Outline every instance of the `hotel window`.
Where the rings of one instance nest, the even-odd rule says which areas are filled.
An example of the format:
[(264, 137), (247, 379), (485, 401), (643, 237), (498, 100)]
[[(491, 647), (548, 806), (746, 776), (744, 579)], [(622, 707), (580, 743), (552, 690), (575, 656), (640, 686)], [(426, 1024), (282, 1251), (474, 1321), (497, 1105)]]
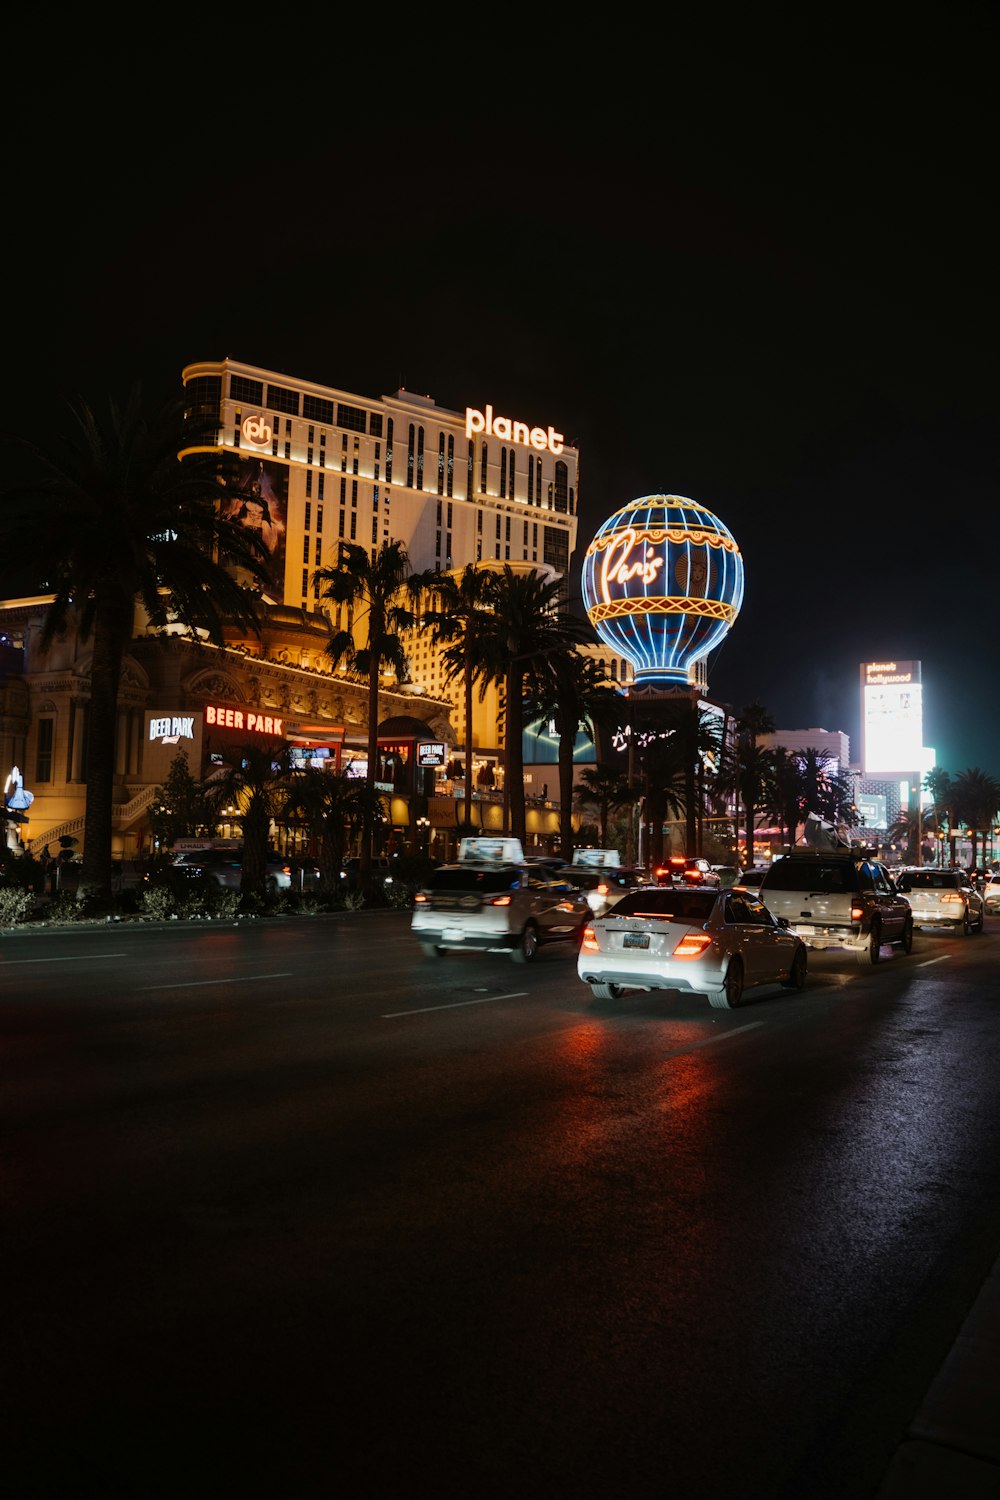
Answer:
[(352, 513), (351, 517), (350, 532), (350, 540), (355, 541), (357, 532), (357, 517), (356, 513)]
[(506, 544), (505, 549), (505, 560), (510, 560), (510, 546)]
[(373, 515), (372, 522), (372, 542), (376, 543), (378, 539), (378, 520), (377, 515)]
[(414, 476), (415, 442), (415, 426), (410, 423), (408, 435), (407, 466), (407, 487), (412, 489)]
[(385, 478), (387, 483), (391, 483), (392, 479), (393, 455), (393, 428), (394, 430), (393, 418), (388, 418), (387, 423), (386, 450), (386, 463)]
[(318, 422), (322, 424), (333, 425), (334, 421), (334, 406), (333, 401), (304, 393), (302, 400), (302, 415), (307, 421)]
[(499, 492), (501, 498), (506, 498), (507, 492), (507, 453), (506, 448), (501, 447), (500, 456), (500, 488)]
[(482, 541), (477, 539), (476, 550), (476, 560), (477, 562), (482, 560)]
[(527, 503), (530, 505), (534, 503), (534, 460), (529, 454), (527, 464)]
[(535, 459), (536, 477), (536, 499), (535, 503), (540, 507), (542, 503), (542, 461), (540, 457)]
[(481, 509), (477, 509), (477, 533), (482, 533), (483, 527), (483, 513)]
[(302, 585), (301, 592), (303, 596), (306, 596), (308, 591), (308, 570), (303, 568), (302, 577)]
[(453, 521), (453, 504), (449, 503), (447, 506), (447, 525), (449, 529), (452, 527)]
[(499, 513), (496, 518), (496, 539), (498, 543), (501, 536), (501, 518)]
[(311, 471), (307, 471), (306, 478), (306, 485), (305, 490), (307, 497), (312, 496), (312, 475)]
[(325, 492), (325, 475), (321, 473), (318, 477), (318, 498), (321, 502), (324, 498)]
[(49, 783), (52, 779), (53, 752), (54, 738), (54, 718), (39, 718), (38, 723), (38, 736), (36, 752), (35, 781), (41, 783)]
[(515, 467), (516, 451), (513, 447), (510, 452), (509, 461), (509, 495), (512, 500), (516, 499), (515, 480)]
[(438, 475), (437, 490), (438, 494), (443, 494), (445, 485), (445, 437), (443, 431), (439, 436), (438, 465)]
[(239, 419), (239, 413), (236, 413), (237, 418), (233, 436), (233, 446), (237, 448), (241, 447), (241, 423)]
[(321, 564), (322, 558), (322, 539), (317, 536), (315, 544), (314, 566), (318, 568)]
[(558, 460), (555, 466), (555, 508), (557, 512), (567, 513), (569, 508), (568, 497), (568, 468), (564, 461)]
[(374, 456), (374, 472), (373, 476), (376, 481), (380, 479), (380, 469), (381, 445), (376, 442)]
[(483, 495), (487, 492), (487, 446), (485, 441), (482, 448), (481, 458), (480, 490)]
[(307, 447), (307, 464), (312, 465), (314, 460), (314, 450), (312, 446)]
[(305, 505), (305, 512), (304, 527), (307, 532), (311, 528), (311, 504), (308, 500)]
[(569, 514), (575, 514), (575, 494), (574, 487), (570, 486), (569, 489)]
[(339, 519), (338, 534), (339, 538), (344, 538), (345, 534), (345, 511), (340, 508), (339, 515)]
[(309, 444), (314, 444), (314, 427), (310, 425), (307, 432), (307, 440)]
[(284, 456), (286, 460), (290, 460), (291, 456), (290, 449), (291, 449), (291, 445), (290, 441), (286, 441), (284, 445)]
[(446, 565), (450, 568), (452, 561), (452, 540), (451, 533), (447, 532), (445, 540), (445, 551)]
[(323, 527), (323, 505), (317, 505), (316, 520), (316, 531), (321, 534)]
[(419, 427), (417, 437), (417, 486), (418, 490), (423, 490), (424, 486), (424, 431), (423, 427)]
[(435, 535), (435, 555), (438, 561), (440, 560), (441, 548), (441, 530), (436, 530)]
[(278, 455), (279, 440), (276, 428), (272, 440), (272, 447), (271, 449), (273, 457)]
[(436, 525), (441, 526), (442, 518), (443, 505), (441, 500), (438, 500), (436, 506)]
[(230, 379), (230, 397), (233, 401), (259, 407), (263, 406), (263, 382), (249, 379), (232, 373)]
[(346, 479), (342, 479), (340, 482), (340, 502), (342, 506), (346, 503)]
[(523, 530), (523, 545), (526, 549), (528, 545), (528, 535), (529, 529), (527, 521), (525, 520)]
[(373, 412), (369, 414), (369, 432), (371, 436), (382, 437), (383, 421), (382, 414)]
[(468, 447), (466, 499), (471, 499), (474, 491), (474, 445), (470, 439)]
[(454, 436), (450, 434), (448, 438), (447, 461), (447, 471), (446, 492), (449, 497), (453, 495), (454, 465)]
[[(298, 392), (272, 384), (268, 384), (267, 406), (269, 410), (299, 416), (299, 396)], [(286, 425), (286, 432), (291, 432), (291, 425), (289, 421)]]
[(364, 433), (366, 429), (366, 413), (364, 409), (357, 408), (338, 402), (337, 409), (337, 425), (352, 431)]
[(303, 541), (303, 563), (308, 563), (309, 561), (310, 539), (308, 535), (305, 535)]
[(358, 501), (358, 480), (352, 480), (352, 487), (351, 502), (352, 508), (356, 509)]

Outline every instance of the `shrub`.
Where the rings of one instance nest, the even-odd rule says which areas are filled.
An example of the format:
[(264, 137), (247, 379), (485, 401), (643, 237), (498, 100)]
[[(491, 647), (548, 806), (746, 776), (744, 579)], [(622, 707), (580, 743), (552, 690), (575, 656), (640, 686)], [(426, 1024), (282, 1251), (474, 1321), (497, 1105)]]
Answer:
[(9, 927), (25, 923), (29, 920), (34, 910), (35, 900), (33, 893), (27, 890), (16, 888), (0, 887), (0, 927)]
[(143, 891), (141, 904), (142, 914), (155, 920), (164, 920), (177, 915), (177, 899), (170, 885), (154, 883), (150, 885)]

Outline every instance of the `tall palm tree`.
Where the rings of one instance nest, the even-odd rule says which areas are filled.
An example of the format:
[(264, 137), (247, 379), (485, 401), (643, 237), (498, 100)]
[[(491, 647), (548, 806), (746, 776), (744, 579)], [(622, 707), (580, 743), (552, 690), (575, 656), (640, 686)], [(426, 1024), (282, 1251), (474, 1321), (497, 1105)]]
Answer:
[(759, 735), (774, 733), (776, 726), (769, 710), (756, 699), (742, 708), (736, 718), (728, 781), (734, 794), (736, 815), (735, 844), (739, 849), (740, 799), (742, 794), (747, 832), (746, 844), (748, 860), (753, 863), (755, 816), (759, 797), (766, 794), (765, 785), (769, 783), (774, 766), (773, 757), (759, 754), (757, 742)]
[[(411, 572), (407, 550), (401, 540), (384, 541), (374, 554), (364, 547), (340, 541), (336, 563), (317, 570), (313, 577), (321, 586), (321, 597), (337, 606), (347, 606), (352, 617), (350, 630), (334, 627), (326, 651), (335, 663), (344, 663), (349, 674), (368, 682), (368, 761), (366, 779), (371, 804), (375, 791), (379, 711), (379, 681), (384, 668), (392, 669), (400, 681), (406, 678), (406, 657), (401, 634), (413, 628), (417, 619), (416, 608), (426, 584), (425, 577)], [(370, 886), (374, 823), (369, 816), (362, 834), (360, 875), (363, 887)], [(354, 632), (360, 628), (365, 644), (358, 645)]]
[(966, 825), (971, 844), (972, 865), (977, 866), (978, 835), (982, 831), (986, 845), (986, 830), (992, 827), (1000, 810), (1000, 780), (974, 766), (962, 772), (954, 780), (953, 792), (956, 819)]
[(554, 722), (558, 739), (558, 764), (560, 820), (560, 855), (568, 863), (572, 862), (573, 846), (572, 812), (573, 808), (574, 754), (577, 735), (581, 731), (593, 741), (595, 725), (612, 726), (621, 720), (623, 709), (620, 693), (606, 675), (603, 663), (568, 646), (529, 664), (525, 685), (528, 710), (534, 719), (550, 719)]
[[(951, 827), (952, 787), (952, 779), (950, 773), (942, 767), (934, 767), (926, 773), (923, 780), (925, 788), (931, 796), (937, 858), (941, 863), (943, 843), (941, 832), (942, 819)], [(954, 859), (954, 847), (950, 858)]]
[(86, 799), (80, 892), (100, 902), (111, 902), (111, 837), (118, 696), (124, 655), (133, 632), (136, 605), (141, 603), (153, 627), (177, 622), (221, 645), (226, 622), (258, 631), (260, 613), (254, 593), (221, 564), (240, 570), (252, 581), (266, 582), (266, 550), (258, 535), (221, 513), (239, 484), (238, 459), (232, 450), (218, 450), (216, 425), (185, 418), (182, 402), (174, 401), (148, 415), (138, 385), (122, 405), (112, 398), (101, 415), (80, 399), (71, 404), (72, 430), (51, 455), (24, 443), (25, 472), (5, 495), (0, 588), (14, 576), (38, 592), (53, 595), (44, 623), (44, 646), (75, 624), (82, 642), (92, 641)]
[(267, 862), (272, 823), (283, 814), (288, 788), (290, 746), (283, 741), (271, 743), (257, 743), (234, 747), (228, 754), (227, 762), (209, 775), (203, 784), (206, 803), (217, 817), (223, 808), (231, 804), (235, 806), (242, 830), (243, 843), (241, 895), (263, 897), (266, 888)]
[(525, 844), (526, 825), (523, 771), (524, 680), (530, 663), (542, 661), (548, 654), (593, 637), (589, 625), (559, 612), (562, 598), (562, 579), (547, 579), (537, 571), (516, 572), (507, 564), (501, 572), (490, 572), (489, 598), (492, 610), (484, 627), (484, 644), (491, 655), (493, 677), (504, 684), (504, 788), (509, 813), (505, 821), (512, 836)]
[(331, 772), (308, 770), (291, 772), (283, 814), (289, 823), (304, 826), (317, 846), (321, 888), (331, 892), (338, 890), (343, 862), (349, 838), (362, 832), (369, 821), (376, 824), (384, 818), (383, 802), (364, 782), (343, 772)]
[(600, 847), (606, 848), (608, 843), (608, 825), (611, 811), (634, 804), (638, 794), (637, 790), (629, 781), (624, 772), (614, 767), (599, 763), (592, 767), (585, 768), (580, 774), (574, 797), (575, 806), (581, 810), (590, 807), (597, 809)]
[(446, 682), (460, 676), (463, 689), (465, 730), (463, 823), (471, 827), (473, 791), (472, 772), (473, 748), (473, 690), (478, 680), (484, 693), (490, 677), (490, 666), (484, 643), (484, 617), (491, 612), (491, 573), (476, 564), (468, 564), (457, 579), (453, 574), (438, 575), (425, 581), (436, 601), (433, 607), (422, 610), (422, 623), (431, 630), (435, 644), (446, 643), (446, 648), (442, 654)]

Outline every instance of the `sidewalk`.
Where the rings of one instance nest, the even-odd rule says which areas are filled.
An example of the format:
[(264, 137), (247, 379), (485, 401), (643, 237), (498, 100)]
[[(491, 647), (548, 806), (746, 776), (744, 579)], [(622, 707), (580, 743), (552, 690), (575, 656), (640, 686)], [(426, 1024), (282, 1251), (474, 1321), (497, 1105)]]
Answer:
[(954, 1345), (930, 1387), (872, 1500), (997, 1500), (1000, 1495), (1000, 1263), (998, 1259), (963, 1324)]

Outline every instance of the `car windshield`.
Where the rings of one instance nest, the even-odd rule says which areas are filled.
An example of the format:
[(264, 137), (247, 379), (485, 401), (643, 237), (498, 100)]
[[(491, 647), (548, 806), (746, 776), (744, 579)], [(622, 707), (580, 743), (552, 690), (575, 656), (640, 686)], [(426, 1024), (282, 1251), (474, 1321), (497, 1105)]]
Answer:
[(781, 858), (766, 872), (765, 891), (784, 890), (826, 892), (833, 894), (848, 893), (857, 889), (857, 876), (852, 863), (809, 859)]
[(683, 889), (658, 887), (634, 892), (622, 898), (614, 908), (615, 916), (650, 916), (660, 919), (669, 919), (699, 923), (707, 922), (717, 898), (716, 891), (695, 891)]
[(455, 866), (432, 871), (428, 883), (428, 888), (433, 891), (442, 891), (487, 894), (493, 894), (520, 887), (520, 873), (509, 868), (487, 869), (464, 868)]
[(951, 890), (956, 888), (959, 882), (956, 873), (944, 871), (921, 870), (901, 873), (896, 880), (897, 888), (903, 892), (914, 890)]

